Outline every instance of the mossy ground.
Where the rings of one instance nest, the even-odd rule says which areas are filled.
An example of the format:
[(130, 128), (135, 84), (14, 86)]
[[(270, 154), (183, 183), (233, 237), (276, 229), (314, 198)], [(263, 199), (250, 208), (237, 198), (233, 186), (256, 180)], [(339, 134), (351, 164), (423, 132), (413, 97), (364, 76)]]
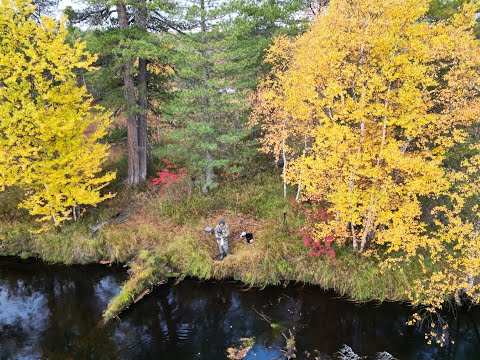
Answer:
[[(301, 227), (302, 219), (293, 215), (288, 202), (283, 199), (281, 184), (277, 174), (264, 173), (245, 180), (226, 183), (213, 192), (205, 194), (190, 190), (175, 198), (146, 191), (119, 191), (117, 196), (87, 214), (81, 221), (65, 225), (59, 229), (51, 228), (35, 235), (30, 230), (39, 226), (26, 214), (2, 212), (0, 220), (0, 236), (1, 254), (40, 258), (48, 262), (69, 264), (99, 262), (117, 262), (130, 264), (130, 277), (118, 298), (113, 301), (106, 313), (106, 319), (115, 316), (147, 287), (153, 286), (164, 274), (166, 265), (181, 277), (188, 276), (204, 279), (236, 279), (250, 286), (285, 285), (292, 281), (319, 285), (356, 301), (381, 300), (402, 300), (408, 283), (418, 275), (419, 269), (410, 269), (399, 273), (392, 270), (382, 271), (379, 267), (379, 260), (373, 257), (355, 256), (350, 248), (336, 248), (337, 266), (328, 257), (311, 257), (298, 232), (285, 231), (282, 214), (287, 213), (287, 229)], [(231, 230), (230, 243), (231, 255), (222, 261), (214, 260), (218, 250), (213, 236), (204, 232), (204, 226), (214, 226), (221, 217), (227, 220)], [(97, 236), (91, 237), (88, 226), (94, 222), (106, 218), (124, 209), (133, 202), (138, 204), (127, 221), (121, 224), (110, 225), (100, 230)], [(254, 232), (254, 244), (248, 244), (238, 236), (244, 230)], [(8, 202), (7, 196), (13, 197), (12, 193), (2, 194), (1, 203)]]

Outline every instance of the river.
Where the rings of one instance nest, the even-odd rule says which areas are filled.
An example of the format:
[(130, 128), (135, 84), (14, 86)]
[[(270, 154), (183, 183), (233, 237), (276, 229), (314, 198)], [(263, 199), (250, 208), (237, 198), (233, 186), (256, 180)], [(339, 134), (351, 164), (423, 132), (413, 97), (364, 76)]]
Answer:
[(158, 288), (107, 325), (102, 324), (101, 315), (110, 299), (119, 292), (121, 284), (127, 276), (123, 268), (97, 265), (75, 266), (46, 265), (38, 261), (23, 261), (13, 258), (0, 258), (0, 359), (209, 359), (226, 359), (226, 350), (239, 344), (241, 338), (253, 338), (254, 344), (245, 359), (271, 359), (280, 358), (289, 329), (296, 338), (297, 359), (329, 358), (347, 344), (356, 354), (374, 359), (377, 353), (385, 351), (399, 359), (480, 359), (480, 309), (458, 311), (455, 318), (450, 314), (450, 342), (443, 348), (425, 344), (423, 332), (405, 325), (413, 309), (400, 303), (366, 304), (358, 305), (312, 286), (268, 287), (264, 289), (249, 289), (236, 282), (202, 282), (190, 279), (176, 285), (172, 283)]

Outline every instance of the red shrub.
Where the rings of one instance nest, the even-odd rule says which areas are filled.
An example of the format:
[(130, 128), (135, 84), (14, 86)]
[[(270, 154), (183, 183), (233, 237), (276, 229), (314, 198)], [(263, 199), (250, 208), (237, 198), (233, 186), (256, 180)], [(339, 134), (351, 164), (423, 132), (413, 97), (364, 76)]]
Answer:
[(333, 216), (322, 206), (318, 205), (306, 206), (305, 204), (295, 201), (292, 197), (291, 204), (294, 212), (304, 214), (306, 219), (306, 225), (298, 230), (303, 239), (305, 245), (309, 247), (309, 256), (319, 257), (321, 255), (327, 255), (332, 261), (333, 265), (337, 265), (337, 261), (335, 256), (335, 252), (332, 247), (332, 243), (335, 241), (335, 237), (333, 233), (328, 235), (323, 239), (316, 239), (314, 235), (315, 233), (315, 225), (322, 223), (327, 223)]
[(174, 197), (179, 197), (182, 191), (187, 190), (185, 186), (180, 186), (185, 184), (186, 174), (186, 168), (179, 168), (171, 163), (168, 159), (165, 158), (161, 160), (165, 163), (165, 168), (160, 172), (156, 173), (157, 177), (153, 178), (151, 181), (152, 186), (157, 187), (159, 191), (165, 192), (168, 191), (173, 192)]

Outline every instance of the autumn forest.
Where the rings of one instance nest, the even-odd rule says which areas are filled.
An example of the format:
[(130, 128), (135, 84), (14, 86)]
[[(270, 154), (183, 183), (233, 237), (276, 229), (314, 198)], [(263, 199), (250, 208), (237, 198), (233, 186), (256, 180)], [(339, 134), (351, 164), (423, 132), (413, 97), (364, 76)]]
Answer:
[[(442, 348), (451, 342), (447, 309), (480, 305), (480, 3), (474, 0), (191, 0), (85, 0), (61, 6), (53, 0), (0, 0), (0, 255), (40, 259), (50, 264), (121, 264), (128, 268), (128, 278), (103, 311), (103, 322), (109, 322), (156, 287), (175, 279), (235, 280), (251, 288), (298, 283), (318, 285), (355, 301), (404, 301), (414, 306), (407, 322), (425, 335), (425, 342)], [(228, 251), (222, 255), (221, 218), (228, 226)], [(243, 232), (251, 233), (253, 241), (245, 241)]]

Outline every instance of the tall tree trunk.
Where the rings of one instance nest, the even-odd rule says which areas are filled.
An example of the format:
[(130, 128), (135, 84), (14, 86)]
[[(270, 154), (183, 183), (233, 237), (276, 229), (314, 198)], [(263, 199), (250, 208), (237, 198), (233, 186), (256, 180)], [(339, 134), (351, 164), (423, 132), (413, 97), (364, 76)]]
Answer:
[[(357, 155), (353, 169), (350, 181), (350, 188), (353, 198), (355, 187), (355, 177), (357, 169), (357, 162), (361, 160), (361, 155), (364, 135), (365, 129), (365, 123), (363, 119), (360, 123), (360, 134), (359, 143), (357, 151)], [(353, 219), (353, 213), (354, 209), (352, 207), (351, 212), (351, 228), (353, 240), (353, 248), (355, 253), (359, 252), (358, 251), (358, 246), (354, 224)], [(360, 101), (361, 101), (363, 107), (365, 103), (366, 85), (364, 81), (362, 88), (362, 93)], [(363, 56), (365, 43), (364, 45), (363, 43), (360, 50), (359, 65), (360, 67), (363, 63)], [(365, 30), (365, 36), (367, 32), (368, 25)], [(353, 90), (355, 94), (355, 86), (353, 86)], [(357, 102), (356, 97), (355, 100)]]
[(356, 235), (356, 231), (352, 222), (350, 222), (350, 228), (352, 236), (352, 240), (354, 252), (356, 253), (358, 250), (358, 244)]
[[(295, 199), (297, 202), (299, 199), (301, 194), (302, 180), (302, 173), (303, 173), (300, 169), (299, 180), (298, 184), (297, 193)], [(303, 156), (305, 156), (307, 152), (307, 136), (305, 133), (304, 138), (304, 143)]]
[[(201, 52), (204, 69), (204, 76), (202, 84), (203, 90), (201, 109), (202, 114), (201, 115), (203, 122), (208, 123), (211, 121), (209, 112), (210, 100), (208, 92), (208, 84), (210, 77), (210, 72), (208, 60), (207, 45), (207, 39), (206, 35), (207, 31), (206, 20), (206, 7), (205, 0), (200, 0), (200, 11), (201, 9), (200, 19), (201, 41), (202, 45)], [(207, 193), (210, 189), (210, 185), (215, 181), (215, 175), (211, 164), (214, 158), (210, 150), (206, 150), (206, 164), (204, 175), (204, 183), (202, 186), (202, 191)]]
[[(147, 111), (148, 103), (147, 80), (147, 58), (139, 58), (138, 94), (138, 103), (139, 107), (138, 118), (138, 145), (139, 167), (139, 181), (146, 181), (147, 169)], [(136, 20), (138, 25), (142, 30), (147, 31), (147, 9), (145, 0), (138, 0), (137, 20)]]
[[(127, 183), (131, 186), (137, 185), (140, 181), (139, 151), (138, 140), (138, 133), (136, 111), (136, 97), (133, 70), (134, 64), (133, 59), (125, 58), (123, 60), (122, 68), (124, 84), (124, 94), (126, 107), (127, 121), (127, 134), (128, 156), (128, 168)], [(120, 29), (128, 29), (129, 25), (125, 2), (122, 0), (117, 1), (117, 12)]]
[(138, 87), (139, 105), (138, 128), (138, 137), (139, 159), (139, 177), (140, 181), (145, 181), (147, 174), (147, 109), (148, 105), (147, 88), (147, 60), (143, 58), (139, 58), (139, 72)]
[[(357, 155), (352, 171), (350, 179), (349, 186), (351, 193), (352, 197), (354, 196), (355, 186), (355, 177), (357, 169), (357, 163), (360, 159), (362, 148), (364, 134), (365, 128), (365, 124), (363, 120), (360, 124), (360, 133), (359, 144), (357, 150)], [(354, 216), (354, 210), (351, 206), (350, 210), (351, 212), (351, 222), (350, 220), (351, 225), (352, 239), (353, 247), (355, 254), (358, 250), (358, 246), (355, 227)]]
[(204, 180), (202, 186), (202, 191), (206, 193), (207, 192), (211, 190), (211, 185), (215, 183), (216, 180), (214, 171), (213, 170), (212, 163), (213, 159), (209, 150), (207, 150), (206, 155), (206, 165), (204, 173)]
[[(475, 274), (471, 270), (467, 271), (467, 279), (466, 279), (470, 289), (474, 287), (476, 285), (476, 281), (475, 280), (476, 274)], [(479, 242), (480, 232), (480, 221), (475, 222), (473, 238), (475, 243)], [(473, 260), (477, 258), (478, 257), (478, 253), (474, 252), (475, 251), (470, 250), (468, 256), (469, 256), (469, 260)]]
[(209, 110), (210, 100), (208, 92), (208, 84), (210, 77), (210, 71), (208, 59), (207, 46), (207, 38), (206, 13), (205, 0), (200, 0), (201, 16), (200, 20), (201, 30), (201, 41), (202, 45), (201, 52), (204, 70), (204, 78), (202, 79), (202, 83), (203, 91), (201, 108), (202, 110), (202, 121), (206, 122), (210, 122), (210, 115)]
[[(297, 192), (295, 198), (296, 201), (298, 201), (300, 197), (301, 193), (301, 181), (299, 181), (299, 183), (297, 185)], [(301, 171), (300, 173), (300, 179), (301, 177)]]
[[(369, 238), (369, 233), (374, 232), (375, 218), (375, 212), (374, 208), (377, 202), (375, 198), (374, 194), (372, 194), (369, 205), (367, 213), (364, 221), (365, 225), (364, 231), (362, 237), (360, 251), (363, 251), (365, 247), (367, 239)], [(387, 116), (384, 116), (383, 121), (380, 148), (377, 157), (375, 168), (378, 168), (380, 165), (386, 141), (387, 120)], [(384, 107), (386, 111), (388, 107), (388, 95), (391, 89), (391, 82), (389, 82), (387, 90), (387, 97), (385, 101)], [(380, 186), (378, 193), (381, 193), (383, 189), (384, 185)]]

